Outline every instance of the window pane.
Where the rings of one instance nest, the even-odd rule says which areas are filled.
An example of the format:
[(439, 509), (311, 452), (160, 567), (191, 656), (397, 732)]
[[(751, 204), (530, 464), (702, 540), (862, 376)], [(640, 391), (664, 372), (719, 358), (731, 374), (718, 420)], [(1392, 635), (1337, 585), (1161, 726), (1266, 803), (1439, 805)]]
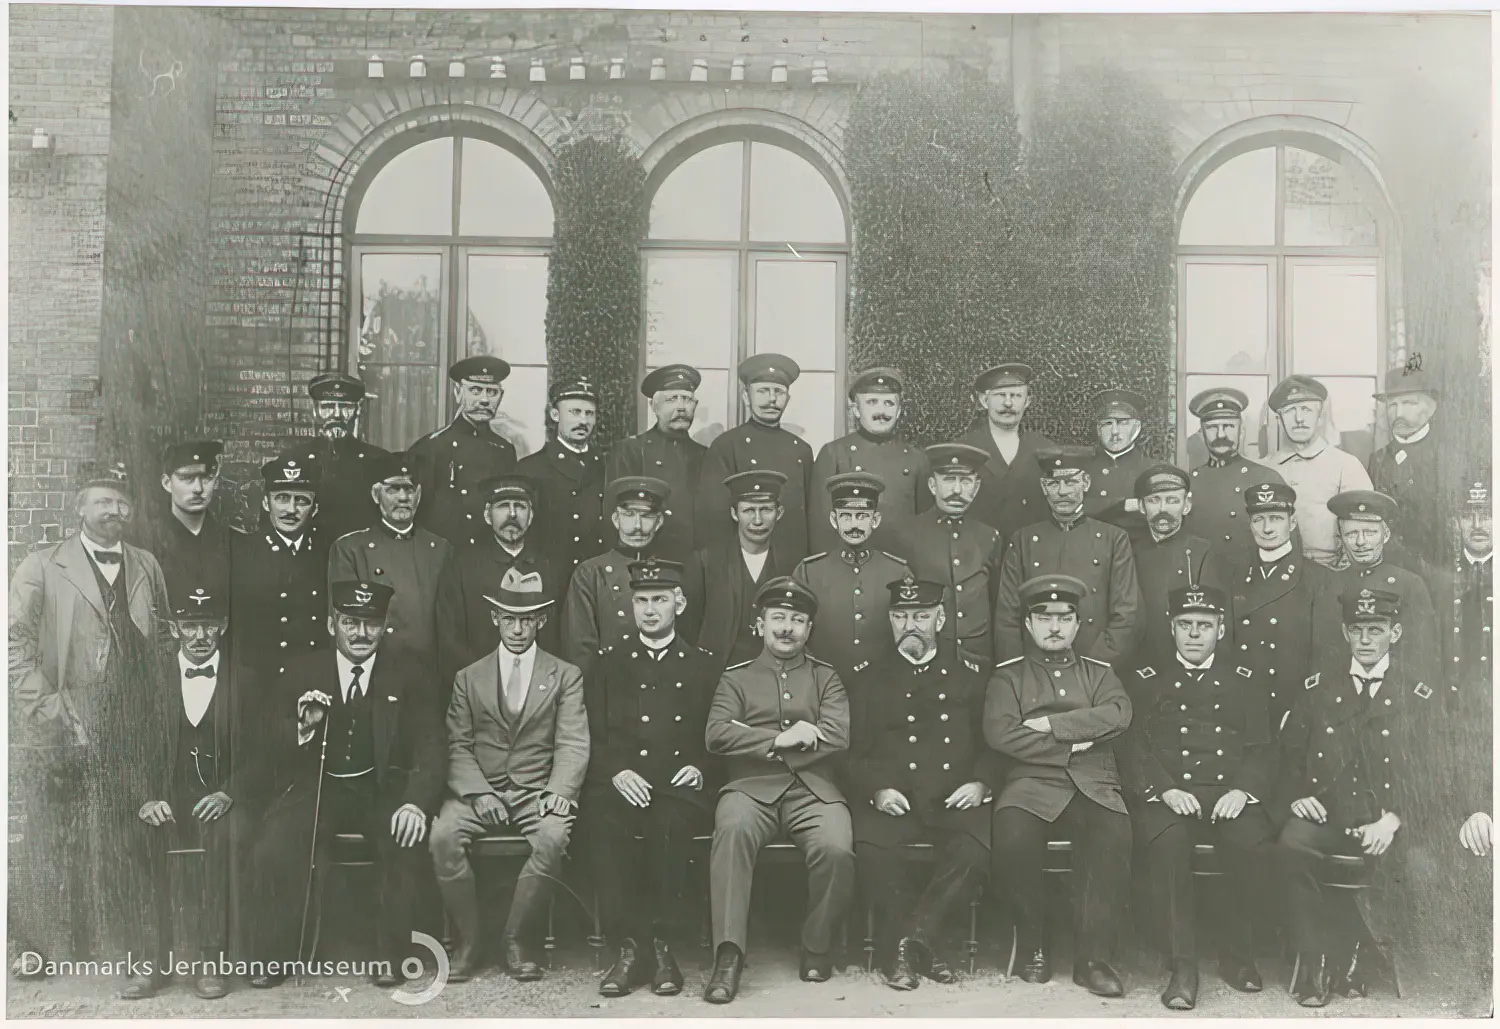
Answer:
[(1267, 371), (1269, 266), (1263, 264), (1186, 263), (1184, 289), (1185, 366), (1189, 372), (1246, 373)]
[(1186, 378), (1182, 425), (1189, 434), (1187, 441), (1189, 466), (1194, 467), (1206, 461), (1208, 456), (1196, 418), (1187, 413), (1187, 403), (1202, 390), (1219, 387), (1238, 389), (1247, 396), (1250, 403), (1242, 417), (1240, 447), (1245, 456), (1256, 458), (1268, 452), (1264, 426), (1265, 404), (1269, 391), (1269, 375), (1194, 375), (1190, 374)]
[(1329, 389), (1329, 414), (1339, 434), (1337, 445), (1353, 454), (1363, 463), (1367, 463), (1373, 448), (1375, 425), (1376, 402), (1373, 396), (1377, 388), (1375, 376), (1320, 376), (1316, 378)]
[(835, 374), (831, 372), (804, 372), (791, 388), (790, 399), (782, 421), (782, 426), (800, 436), (809, 443), (814, 452), (841, 434), (837, 427), (841, 425), (845, 406), (835, 392)]
[(474, 138), (465, 138), (462, 147), (460, 211), (460, 235), (530, 237), (551, 237), (553, 229), (553, 210), (550, 198), (541, 180), (522, 159), (502, 147)]
[(791, 260), (756, 258), (755, 263), (755, 336), (753, 352), (781, 353), (794, 359), (804, 371), (832, 371), (836, 368), (838, 293), (838, 267), (835, 261)]
[(1377, 374), (1378, 313), (1375, 260), (1321, 261), (1306, 259), (1288, 262), (1288, 300), (1292, 372), (1304, 374)]
[(812, 164), (793, 152), (770, 144), (751, 143), (750, 239), (757, 241), (778, 241), (843, 243), (846, 238), (843, 212), (837, 196), (827, 179)]
[(545, 331), (547, 279), (547, 258), (542, 255), (515, 255), (471, 254), (468, 259), (466, 338), (468, 355), (488, 354), (501, 357), (513, 364), (546, 364)]
[(716, 253), (684, 254), (647, 253), (646, 258), (647, 289), (646, 293), (647, 367), (654, 367), (681, 362), (700, 368), (731, 368), (734, 364), (736, 324), (737, 255)]
[(504, 393), (497, 417), (490, 422), (492, 429), (515, 444), (519, 456), (525, 456), (542, 448), (546, 441), (545, 410), (546, 406), (548, 370), (545, 365), (513, 365), (511, 373), (504, 383)]
[(437, 235), (450, 235), (452, 231), (452, 168), (454, 140), (451, 136), (418, 144), (400, 153), (379, 171), (360, 203), (355, 229), (358, 233)]
[(360, 256), (362, 304), (359, 338), (359, 361), (374, 363), (436, 363), (439, 359), (441, 257), (437, 254), (366, 254)]
[(1287, 147), (1284, 158), (1285, 192), (1285, 243), (1294, 246), (1374, 246), (1377, 241), (1376, 220), (1372, 210), (1362, 201), (1356, 178), (1336, 161), (1293, 147)]
[(367, 388), (367, 399), (361, 425), (362, 437), (377, 445), (390, 450), (402, 451), (441, 424), (439, 383), (440, 371), (434, 366), (398, 366), (360, 365), (359, 376)]
[(1179, 240), (1181, 245), (1214, 245), (1269, 246), (1275, 243), (1275, 148), (1266, 148), (1249, 152), (1231, 159), (1212, 172), (1196, 190), (1184, 213)]
[(744, 142), (734, 142), (711, 147), (690, 157), (668, 175), (653, 198), (649, 216), (649, 237), (655, 239), (738, 241), (741, 237)]

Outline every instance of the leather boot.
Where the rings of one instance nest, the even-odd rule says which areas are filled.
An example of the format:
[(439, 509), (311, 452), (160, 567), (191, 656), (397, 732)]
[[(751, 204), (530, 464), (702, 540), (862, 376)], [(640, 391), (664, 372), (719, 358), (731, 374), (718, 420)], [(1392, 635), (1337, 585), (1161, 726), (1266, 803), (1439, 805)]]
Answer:
[(886, 984), (893, 989), (900, 991), (916, 990), (920, 985), (921, 977), (930, 959), (930, 954), (922, 942), (907, 936), (900, 940), (890, 973), (886, 978)]
[(193, 983), (193, 991), (198, 998), (208, 1000), (219, 999), (227, 994), (227, 982), (218, 975), (209, 974), (196, 977)]
[(167, 985), (167, 979), (164, 975), (154, 974), (133, 977), (119, 995), (121, 1000), (139, 1000), (146, 999), (156, 996)]
[(522, 875), (517, 882), (504, 932), (503, 943), (505, 962), (509, 973), (518, 981), (527, 982), (540, 980), (543, 976), (542, 966), (529, 955), (525, 941), (529, 931), (545, 914), (550, 897), (550, 882), (540, 875)]
[(661, 996), (672, 996), (681, 992), (684, 982), (683, 976), (667, 941), (659, 938), (652, 940), (656, 966), (652, 982), (652, 993)]
[(716, 953), (714, 968), (704, 994), (705, 1001), (714, 1004), (727, 1004), (733, 1001), (737, 994), (744, 965), (744, 954), (736, 944), (725, 942), (720, 945)]
[(480, 914), (475, 883), (472, 874), (448, 879), (439, 879), (438, 884), (456, 941), (450, 964), (448, 983), (458, 983), (469, 981), (477, 970), (477, 954), (480, 931)]
[(1018, 944), (1018, 954), (1022, 962), (1018, 975), (1023, 981), (1035, 984), (1044, 984), (1050, 981), (1052, 974), (1049, 956), (1044, 948), (1037, 944), (1029, 944), (1022, 946)]
[(1199, 973), (1196, 961), (1189, 959), (1175, 959), (1171, 964), (1171, 975), (1168, 983), (1161, 996), (1162, 1005), (1171, 1010), (1191, 1010), (1195, 1008), (1199, 987)]
[(1368, 997), (1368, 987), (1366, 973), (1367, 955), (1363, 954), (1360, 942), (1356, 942), (1348, 958), (1338, 962), (1331, 984), (1333, 991), (1344, 997)]
[(832, 976), (832, 958), (830, 953), (817, 954), (802, 948), (799, 975), (801, 980), (807, 982), (828, 982)]
[(1096, 996), (1107, 997), (1119, 997), (1124, 995), (1124, 988), (1118, 973), (1106, 962), (1090, 959), (1080, 961), (1075, 959), (1073, 978), (1074, 983), (1087, 989)]
[(1320, 1008), (1327, 1005), (1331, 994), (1331, 978), (1327, 970), (1327, 963), (1324, 955), (1303, 953), (1299, 957), (1298, 972), (1292, 986), (1291, 993), (1301, 1007)]
[(616, 958), (600, 983), (599, 992), (604, 997), (620, 997), (628, 995), (633, 989), (649, 981), (650, 965), (638, 953), (635, 940), (630, 938), (621, 939)]

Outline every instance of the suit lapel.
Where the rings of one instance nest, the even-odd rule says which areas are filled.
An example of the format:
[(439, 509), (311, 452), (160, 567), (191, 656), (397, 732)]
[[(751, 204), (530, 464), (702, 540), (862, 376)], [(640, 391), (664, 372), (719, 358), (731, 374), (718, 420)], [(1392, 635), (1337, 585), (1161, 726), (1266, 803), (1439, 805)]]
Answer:
[(1245, 585), (1246, 611), (1253, 611), (1268, 605), (1291, 592), (1301, 582), (1301, 569), (1291, 572), (1284, 580), (1281, 572), (1274, 573), (1269, 579), (1262, 579), (1259, 563), (1252, 563)]
[(538, 649), (535, 658), (531, 677), (521, 714), (515, 723), (515, 729), (517, 733), (545, 706), (551, 702), (556, 693), (557, 668), (554, 660), (544, 651)]
[(81, 534), (76, 534), (58, 549), (56, 563), (63, 575), (96, 610), (100, 617), (107, 620), (107, 609), (89, 558), (82, 543)]
[(499, 668), (498, 663), (500, 659), (499, 650), (503, 650), (503, 645), (496, 651), (491, 651), (480, 667), (479, 677), (472, 687), (472, 695), (479, 705), (488, 708), (499, 723), (508, 726), (509, 722), (505, 716), (499, 693), (500, 687)]

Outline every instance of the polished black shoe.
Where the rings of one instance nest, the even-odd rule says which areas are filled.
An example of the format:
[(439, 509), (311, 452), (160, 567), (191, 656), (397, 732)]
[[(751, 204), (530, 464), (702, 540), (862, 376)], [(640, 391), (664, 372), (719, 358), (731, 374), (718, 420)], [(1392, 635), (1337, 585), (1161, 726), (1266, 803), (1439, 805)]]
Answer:
[(1112, 967), (1106, 962), (1089, 959), (1075, 962), (1073, 977), (1074, 983), (1087, 989), (1093, 994), (1103, 997), (1122, 997), (1125, 991), (1121, 979)]
[(532, 982), (541, 980), (544, 974), (541, 965), (530, 958), (520, 940), (514, 937), (504, 939), (504, 957), (507, 970), (514, 979), (521, 982)]
[(1031, 948), (1026, 954), (1022, 964), (1017, 974), (1025, 982), (1037, 984), (1044, 984), (1050, 981), (1052, 974), (1049, 957), (1043, 948)]
[(705, 1001), (714, 1004), (727, 1004), (733, 1001), (737, 994), (744, 965), (744, 956), (739, 947), (731, 943), (725, 943), (720, 945), (716, 954), (715, 965), (704, 994)]
[(900, 991), (909, 991), (917, 989), (920, 985), (922, 972), (926, 968), (930, 956), (925, 946), (918, 941), (911, 938), (903, 938), (899, 942), (895, 957), (889, 973), (886, 977), (886, 984), (893, 989)]
[(228, 991), (225, 979), (216, 975), (203, 975), (196, 978), (193, 983), (193, 990), (196, 996), (202, 999), (211, 1000), (224, 997)]
[(622, 997), (628, 995), (632, 990), (650, 980), (649, 967), (637, 952), (634, 939), (627, 938), (621, 941), (617, 956), (601, 981), (599, 991), (603, 997)]
[(799, 975), (802, 981), (819, 983), (829, 981), (832, 976), (832, 963), (831, 954), (816, 954), (802, 948)]
[(1350, 956), (1346, 961), (1341, 961), (1335, 966), (1337, 971), (1331, 978), (1331, 989), (1342, 997), (1368, 997), (1368, 985), (1366, 977), (1366, 965), (1365, 956), (1361, 951), (1361, 945), (1356, 943)]
[(925, 973), (926, 977), (941, 984), (950, 984), (958, 981), (958, 976), (947, 963), (929, 948), (929, 956), (928, 965)]
[(1253, 961), (1245, 961), (1221, 962), (1221, 975), (1226, 984), (1239, 992), (1256, 993), (1263, 989), (1263, 981), (1258, 969)]
[(281, 985), (288, 977), (284, 974), (263, 974), (250, 977), (248, 983), (253, 989), (270, 989)]
[(153, 997), (160, 993), (167, 983), (166, 977), (157, 975), (134, 976), (118, 996), (123, 1000), (141, 1000)]
[(1327, 970), (1325, 958), (1321, 955), (1313, 954), (1302, 954), (1299, 959), (1297, 973), (1291, 988), (1292, 995), (1302, 1007), (1321, 1008), (1328, 1004), (1331, 993), (1331, 978)]
[(652, 993), (661, 996), (673, 996), (680, 993), (684, 984), (683, 975), (667, 941), (653, 938), (653, 949), (655, 960), (655, 970), (652, 980)]
[(1181, 960), (1173, 962), (1170, 979), (1161, 996), (1162, 1005), (1171, 1010), (1191, 1010), (1195, 1008), (1200, 984), (1197, 963), (1193, 961)]

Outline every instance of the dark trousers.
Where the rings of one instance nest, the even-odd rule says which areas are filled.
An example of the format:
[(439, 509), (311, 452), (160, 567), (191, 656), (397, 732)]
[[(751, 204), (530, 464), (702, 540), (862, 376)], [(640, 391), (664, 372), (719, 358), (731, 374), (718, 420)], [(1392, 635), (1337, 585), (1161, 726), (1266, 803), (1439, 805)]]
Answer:
[(857, 840), (855, 847), (857, 869), (862, 895), (875, 911), (878, 944), (883, 950), (895, 939), (914, 937), (930, 943), (938, 934), (951, 911), (976, 899), (984, 884), (989, 862), (989, 849), (964, 831), (929, 827), (925, 835), (934, 848), (934, 863), (921, 866), (924, 871), (930, 869), (925, 887), (913, 899), (909, 863), (902, 859), (902, 849)]
[(1320, 825), (1294, 816), (1283, 827), (1275, 850), (1277, 871), (1287, 906), (1285, 918), (1295, 949), (1304, 954), (1346, 955), (1365, 933), (1364, 922), (1355, 903), (1353, 890), (1324, 887), (1318, 880), (1318, 870), (1327, 856), (1334, 854), (1359, 855), (1363, 853), (1358, 838), (1346, 835), (1344, 827), (1331, 816), (1328, 823)]
[(164, 958), (169, 948), (179, 960), (217, 960), (227, 949), (227, 924), (230, 901), (229, 886), (231, 833), (228, 813), (209, 823), (193, 817), (194, 798), (186, 798), (172, 804), (174, 821), (154, 829), (165, 841), (157, 850), (155, 875), (158, 924), (160, 928), (159, 956)]
[(1046, 910), (1043, 868), (1048, 840), (1065, 839), (1072, 842), (1078, 912), (1076, 959), (1107, 960), (1112, 950), (1118, 915), (1127, 898), (1130, 873), (1131, 829), (1129, 816), (1109, 809), (1076, 792), (1058, 819), (1052, 823), (1018, 807), (1002, 807), (994, 813), (993, 834), (994, 881), (1005, 883), (1015, 920), (1021, 950), (1045, 945)]
[(693, 922), (686, 884), (695, 836), (706, 836), (713, 830), (710, 813), (682, 799), (666, 795), (654, 796), (645, 810), (627, 802), (612, 785), (589, 785), (584, 790), (579, 809), (579, 834), (590, 864), (602, 930), (612, 946), (629, 937), (640, 946), (655, 938), (682, 945), (690, 942)]

